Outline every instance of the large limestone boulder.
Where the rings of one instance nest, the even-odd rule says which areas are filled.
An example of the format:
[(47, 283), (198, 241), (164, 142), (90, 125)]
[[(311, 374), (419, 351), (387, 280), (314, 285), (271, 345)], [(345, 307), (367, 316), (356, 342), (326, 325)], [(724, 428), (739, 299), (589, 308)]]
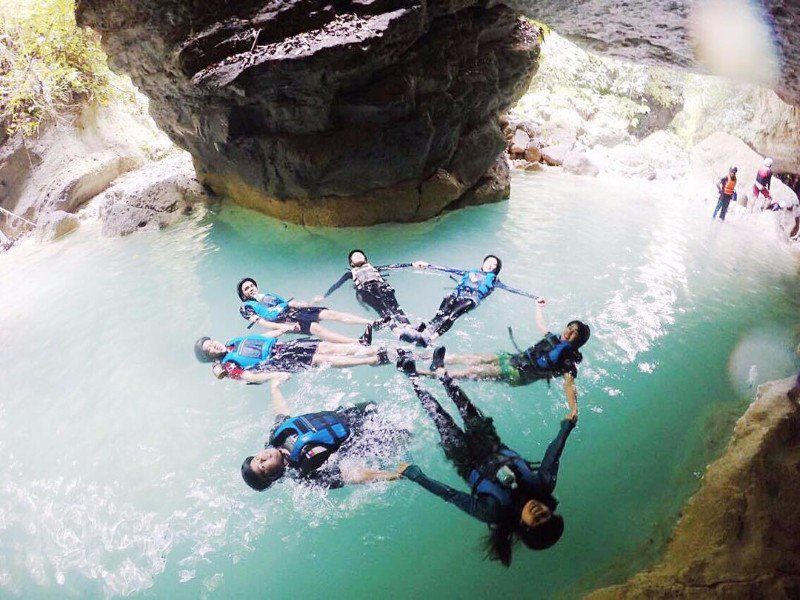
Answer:
[(624, 584), (600, 590), (590, 595), (591, 599), (714, 598), (739, 599), (800, 597), (800, 435), (800, 407), (786, 396), (793, 379), (762, 385), (755, 401), (737, 423), (726, 453), (707, 468), (701, 487), (685, 508), (661, 562), (654, 567), (636, 575)]
[(103, 223), (102, 230), (105, 235), (124, 235), (137, 231), (163, 228), (191, 213), (198, 204), (207, 199), (207, 195), (196, 178), (190, 156), (184, 152), (177, 152), (172, 156), (149, 164), (120, 178), (102, 194), (94, 200), (98, 214)]
[(78, 0), (77, 21), (100, 32), (113, 69), (127, 73), (150, 100), (150, 113), (172, 140), (192, 154), (199, 179), (221, 195), (284, 219), (313, 224), (350, 225), (426, 219), (452, 204), (486, 177), (505, 144), (497, 116), (521, 96), (534, 72), (539, 51), (537, 30), (505, 5), (466, 0), (348, 0), (334, 3), (323, 0), (252, 1), (246, 2), (171, 0)]

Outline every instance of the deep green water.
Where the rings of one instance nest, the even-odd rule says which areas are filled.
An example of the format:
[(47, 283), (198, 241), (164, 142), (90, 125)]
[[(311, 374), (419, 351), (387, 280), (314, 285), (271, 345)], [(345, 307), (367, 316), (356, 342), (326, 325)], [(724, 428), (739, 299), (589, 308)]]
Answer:
[[(797, 365), (792, 352), (800, 289), (795, 261), (761, 224), (732, 219), (722, 227), (709, 222), (710, 206), (682, 204), (650, 188), (539, 174), (515, 176), (511, 202), (459, 211), (427, 223), (346, 230), (312, 230), (286, 226), (242, 209), (223, 207), (216, 214), (163, 231), (107, 240), (91, 227), (47, 246), (18, 248), (0, 260), (0, 595), (26, 598), (131, 594), (159, 598), (300, 596), (305, 598), (384, 597), (569, 597), (628, 575), (655, 558), (683, 503), (698, 486), (700, 473), (728, 439), (731, 424), (755, 392), (747, 383), (753, 364), (758, 382), (790, 375)], [(519, 548), (509, 571), (482, 559), (478, 545), (485, 528), (408, 481), (321, 493), (285, 484), (261, 495), (250, 491), (239, 478), (239, 463), (262, 444), (272, 418), (267, 388), (215, 381), (193, 358), (190, 345), (201, 333), (230, 338), (244, 331), (233, 286), (243, 275), (254, 275), (263, 288), (304, 299), (322, 292), (340, 275), (351, 247), (365, 247), (375, 263), (413, 259), (469, 267), (490, 251), (504, 258), (504, 281), (549, 297), (547, 316), (555, 328), (575, 316), (587, 319), (595, 331), (579, 375), (581, 418), (564, 454), (557, 492), (567, 529), (560, 545), (539, 554)], [(463, 488), (436, 446), (434, 432), (404, 380), (389, 367), (300, 374), (283, 387), (297, 411), (366, 400), (381, 402), (397, 423), (414, 431), (411, 455), (431, 475)], [(493, 383), (467, 383), (467, 392), (495, 420), (505, 443), (538, 460), (566, 410), (560, 386), (537, 385), (514, 389)], [(443, 338), (452, 352), (509, 350), (506, 325), (513, 324), (518, 341), (534, 341), (533, 305), (527, 300), (499, 291)], [(400, 272), (391, 276), (402, 304), (414, 317), (431, 317), (450, 281), (440, 276)], [(365, 314), (347, 286), (330, 298), (331, 307)], [(356, 326), (337, 326), (356, 336)]]

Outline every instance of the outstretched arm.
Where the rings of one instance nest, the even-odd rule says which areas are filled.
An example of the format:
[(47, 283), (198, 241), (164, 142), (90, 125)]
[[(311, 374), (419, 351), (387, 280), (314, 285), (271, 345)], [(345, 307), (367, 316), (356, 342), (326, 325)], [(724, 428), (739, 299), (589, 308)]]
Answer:
[(470, 494), (459, 491), (431, 478), (427, 477), (417, 465), (402, 465), (398, 470), (402, 476), (413, 481), (430, 492), (484, 523), (493, 523), (499, 521), (497, 506), (491, 499), (484, 496), (474, 497)]
[[(352, 273), (349, 271), (347, 271), (324, 293), (323, 298), (327, 297), (337, 290), (342, 285), (347, 281), (352, 279)], [(315, 301), (317, 300), (315, 297)]]
[(535, 316), (536, 323), (537, 327), (543, 335), (547, 335), (549, 332), (549, 330), (543, 316), (543, 308), (547, 301), (543, 298), (539, 298), (536, 303)]
[(573, 423), (577, 421), (578, 415), (577, 392), (574, 377), (572, 373), (566, 373), (563, 375), (564, 383), (564, 389), (570, 411), (567, 417), (567, 419), (573, 422)]
[(407, 268), (412, 266), (412, 263), (392, 263), (392, 264), (376, 266), (375, 268), (379, 271), (392, 270), (398, 270)]
[(301, 329), (299, 323), (279, 323), (266, 320), (255, 314), (248, 319), (252, 323), (256, 323), (264, 328), (262, 335), (269, 337), (276, 338), (287, 333), (297, 332)]
[(535, 300), (539, 300), (539, 296), (526, 291), (515, 288), (507, 285), (500, 281), (495, 280), (494, 286), (500, 289)]
[(383, 481), (394, 481), (401, 478), (401, 474), (394, 471), (385, 471), (366, 468), (347, 468), (341, 470), (342, 479), (345, 484), (362, 484)]
[(281, 384), (289, 379), (289, 373), (274, 373), (275, 377), (270, 378), (270, 392), (273, 409), (276, 415), (290, 415), (290, 408), (280, 388)]
[(468, 271), (463, 270), (440, 266), (431, 264), (424, 261), (416, 261), (411, 264), (416, 269), (428, 269), (452, 274), (456, 274), (461, 276), (465, 275)]
[(546, 451), (542, 461), (539, 467), (539, 472), (542, 483), (548, 492), (552, 492), (556, 485), (560, 458), (565, 446), (566, 441), (570, 433), (575, 426), (576, 417), (575, 422), (565, 418), (561, 423), (561, 427), (555, 439), (551, 442)]

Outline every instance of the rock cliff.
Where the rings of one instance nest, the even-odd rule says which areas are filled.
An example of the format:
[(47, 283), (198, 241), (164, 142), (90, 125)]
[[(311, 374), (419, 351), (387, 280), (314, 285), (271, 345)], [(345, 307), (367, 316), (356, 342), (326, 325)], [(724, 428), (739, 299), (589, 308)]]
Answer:
[(536, 68), (539, 48), (537, 29), (504, 5), (464, 0), (350, 0), (334, 3), (318, 0), (249, 0), (244, 2), (169, 0), (78, 0), (77, 21), (101, 32), (112, 68), (128, 74), (150, 99), (151, 115), (172, 140), (192, 154), (200, 181), (239, 203), (294, 222), (329, 225), (363, 225), (386, 221), (424, 220), (453, 205), (502, 199), (508, 192), (506, 163), (496, 162), (505, 145), (497, 117), (523, 94)]

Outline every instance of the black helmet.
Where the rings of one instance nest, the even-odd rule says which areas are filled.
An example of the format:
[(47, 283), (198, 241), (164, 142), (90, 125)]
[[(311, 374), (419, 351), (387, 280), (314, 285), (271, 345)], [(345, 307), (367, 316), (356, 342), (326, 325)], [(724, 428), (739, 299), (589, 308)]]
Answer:
[(257, 287), (257, 283), (253, 278), (247, 277), (240, 281), (237, 285), (237, 291), (238, 295), (242, 302), (248, 301), (247, 300), (242, 291), (242, 287), (246, 282), (250, 282)]
[(549, 520), (539, 526), (531, 528), (525, 528), (517, 534), (518, 536), (527, 547), (533, 550), (544, 550), (552, 546), (558, 542), (563, 535), (564, 527), (564, 519), (559, 515), (553, 514)]
[(485, 256), (482, 262), (482, 264), (489, 258), (493, 258), (496, 260), (497, 264), (496, 268), (492, 271), (495, 275), (498, 275), (502, 268), (502, 260), (498, 257), (496, 255), (490, 254), (486, 256)]
[(364, 255), (366, 261), (367, 259), (368, 261), (366, 253), (363, 250), (359, 249), (352, 249), (348, 255), (348, 263), (351, 267), (352, 265), (352, 256), (356, 253), (360, 253)]
[(194, 352), (196, 357), (200, 362), (205, 363), (213, 362), (214, 359), (203, 349), (204, 342), (210, 340), (210, 337), (204, 336), (197, 340), (194, 346)]
[(257, 491), (263, 491), (270, 487), (275, 481), (283, 475), (283, 471), (275, 477), (271, 478), (264, 478), (255, 473), (249, 465), (255, 456), (248, 456), (242, 464), (241, 469), (242, 478), (249, 487)]
[(574, 344), (579, 348), (581, 347), (589, 340), (591, 333), (590, 327), (585, 323), (579, 320), (574, 320), (569, 322), (567, 326), (576, 325), (578, 330), (578, 339)]

